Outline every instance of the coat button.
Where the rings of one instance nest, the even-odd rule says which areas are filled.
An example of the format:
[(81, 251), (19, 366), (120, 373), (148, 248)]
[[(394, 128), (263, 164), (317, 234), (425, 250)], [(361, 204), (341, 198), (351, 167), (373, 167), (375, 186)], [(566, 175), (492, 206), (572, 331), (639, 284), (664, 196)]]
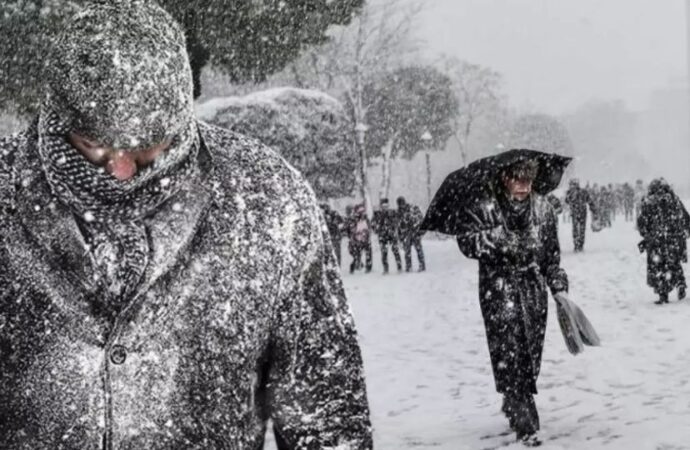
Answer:
[(113, 345), (110, 351), (110, 359), (113, 364), (118, 365), (122, 364), (125, 362), (127, 355), (127, 351), (124, 346), (120, 345)]

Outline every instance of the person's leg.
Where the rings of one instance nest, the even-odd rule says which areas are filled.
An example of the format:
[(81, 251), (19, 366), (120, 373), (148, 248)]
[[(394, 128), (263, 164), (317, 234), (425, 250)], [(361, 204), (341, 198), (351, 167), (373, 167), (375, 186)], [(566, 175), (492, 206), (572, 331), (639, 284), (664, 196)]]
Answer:
[(421, 236), (416, 236), (414, 239), (414, 244), (417, 255), (419, 267), (420, 272), (421, 271), (425, 271), (426, 266), (425, 261), (425, 257), (423, 249)]
[(686, 289), (687, 287), (684, 273), (680, 260), (675, 260), (673, 267), (673, 277), (677, 288), (678, 296), (678, 300), (683, 300), (686, 296)]
[(579, 251), (579, 233), (580, 235), (579, 226), (579, 215), (574, 214), (572, 217), (572, 228), (573, 246), (575, 251)]
[(365, 266), (365, 270), (367, 273), (371, 272), (373, 264), (373, 260), (372, 249), (371, 241), (367, 241), (364, 248), (365, 254), (365, 259), (366, 261)]
[(412, 267), (412, 259), (411, 252), (412, 242), (410, 237), (405, 237), (403, 240), (403, 246), (405, 265), (405, 269), (408, 273)]
[(398, 271), (401, 271), (402, 269), (401, 254), (400, 256), (399, 244), (397, 240), (392, 240), (391, 242), (392, 250), (396, 263), (396, 267)]
[(340, 269), (341, 265), (342, 252), (341, 245), (341, 238), (337, 238), (333, 240), (333, 245), (338, 266)]
[(350, 246), (352, 257), (352, 262), (350, 266), (350, 273), (355, 273), (353, 272), (361, 267), (361, 253), (362, 249), (360, 245), (356, 243), (351, 243)]
[(384, 239), (379, 239), (379, 241), (381, 256), (383, 271), (384, 274), (389, 272), (388, 259), (388, 247), (389, 241)]

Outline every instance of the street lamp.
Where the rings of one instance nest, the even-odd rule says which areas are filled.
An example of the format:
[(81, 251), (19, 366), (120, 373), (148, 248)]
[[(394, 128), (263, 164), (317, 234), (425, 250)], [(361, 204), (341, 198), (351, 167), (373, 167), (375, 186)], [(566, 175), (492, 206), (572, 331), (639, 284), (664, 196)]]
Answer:
[(420, 136), (420, 140), (423, 142), (425, 151), (426, 168), (427, 176), (427, 194), (428, 204), (432, 203), (431, 202), (431, 175), (430, 152), (430, 145), (433, 139), (433, 137), (429, 131), (425, 130), (423, 134)]
[(358, 122), (355, 126), (354, 131), (355, 129), (356, 135), (357, 143), (359, 146), (363, 146), (364, 142), (365, 134), (368, 130), (369, 129), (367, 125), (361, 122)]

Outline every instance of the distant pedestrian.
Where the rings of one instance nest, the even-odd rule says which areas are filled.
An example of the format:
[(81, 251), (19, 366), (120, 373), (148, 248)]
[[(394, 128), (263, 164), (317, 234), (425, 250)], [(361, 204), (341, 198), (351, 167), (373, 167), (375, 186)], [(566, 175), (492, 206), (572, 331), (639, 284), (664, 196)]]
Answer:
[(690, 216), (682, 203), (665, 180), (657, 179), (650, 183), (648, 193), (641, 206), (641, 211), (637, 221), (638, 230), (643, 239), (639, 244), (640, 250), (647, 252), (647, 283), (659, 297), (655, 304), (668, 303), (669, 292), (677, 288), (679, 301), (686, 297), (686, 281), (681, 262), (687, 262), (687, 245), (686, 241), (690, 235)]
[(593, 200), (587, 190), (581, 188), (577, 179), (571, 179), (565, 200), (570, 210), (572, 222), (572, 232), (575, 252), (582, 252), (584, 249), (588, 206), (594, 215), (595, 208)]
[(349, 241), (348, 246), (353, 259), (350, 266), (350, 273), (354, 273), (354, 271), (362, 268), (362, 259), (363, 253), (365, 258), (364, 268), (366, 273), (371, 272), (372, 268), (371, 224), (366, 214), (366, 210), (363, 204), (359, 204), (354, 207), (352, 216), (348, 223), (348, 231)]
[(402, 271), (402, 265), (399, 247), (398, 224), (398, 215), (396, 211), (389, 208), (389, 202), (387, 198), (380, 199), (380, 209), (374, 212), (373, 227), (378, 236), (384, 274), (389, 273), (388, 256), (388, 248), (390, 247), (394, 256), (398, 272)]
[(328, 204), (325, 203), (320, 205), (324, 216), (331, 240), (332, 245), (334, 250), (339, 267), (340, 267), (342, 255), (341, 254), (341, 245), (344, 226), (344, 218), (336, 211), (331, 208)]
[(422, 237), (424, 232), (420, 230), (420, 225), (423, 219), (423, 214), (418, 206), (407, 203), (404, 197), (400, 196), (396, 200), (398, 208), (399, 224), (400, 237), (403, 245), (405, 262), (405, 270), (409, 273), (412, 269), (412, 246), (415, 249), (418, 263), (418, 270), (421, 272), (426, 270), (425, 256), (422, 244)]

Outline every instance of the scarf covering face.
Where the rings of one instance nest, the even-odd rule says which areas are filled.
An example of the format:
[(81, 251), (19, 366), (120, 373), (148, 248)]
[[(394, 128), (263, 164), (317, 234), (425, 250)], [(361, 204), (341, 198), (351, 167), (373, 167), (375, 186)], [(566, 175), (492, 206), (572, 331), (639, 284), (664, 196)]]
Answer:
[[(115, 0), (91, 5), (78, 14), (58, 38), (49, 63), (50, 70), (45, 98), (41, 106), (38, 125), (38, 150), (46, 177), (54, 195), (76, 215), (89, 245), (89, 253), (99, 271), (94, 276), (106, 289), (110, 312), (117, 311), (137, 287), (148, 264), (150, 249), (144, 220), (197, 175), (198, 134), (193, 116), (192, 78), (182, 32), (169, 15), (154, 3), (141, 0)], [(131, 180), (120, 181), (86, 159), (67, 140), (71, 131), (102, 145), (119, 150), (140, 150), (169, 140), (173, 143), (152, 165), (140, 169)]]

